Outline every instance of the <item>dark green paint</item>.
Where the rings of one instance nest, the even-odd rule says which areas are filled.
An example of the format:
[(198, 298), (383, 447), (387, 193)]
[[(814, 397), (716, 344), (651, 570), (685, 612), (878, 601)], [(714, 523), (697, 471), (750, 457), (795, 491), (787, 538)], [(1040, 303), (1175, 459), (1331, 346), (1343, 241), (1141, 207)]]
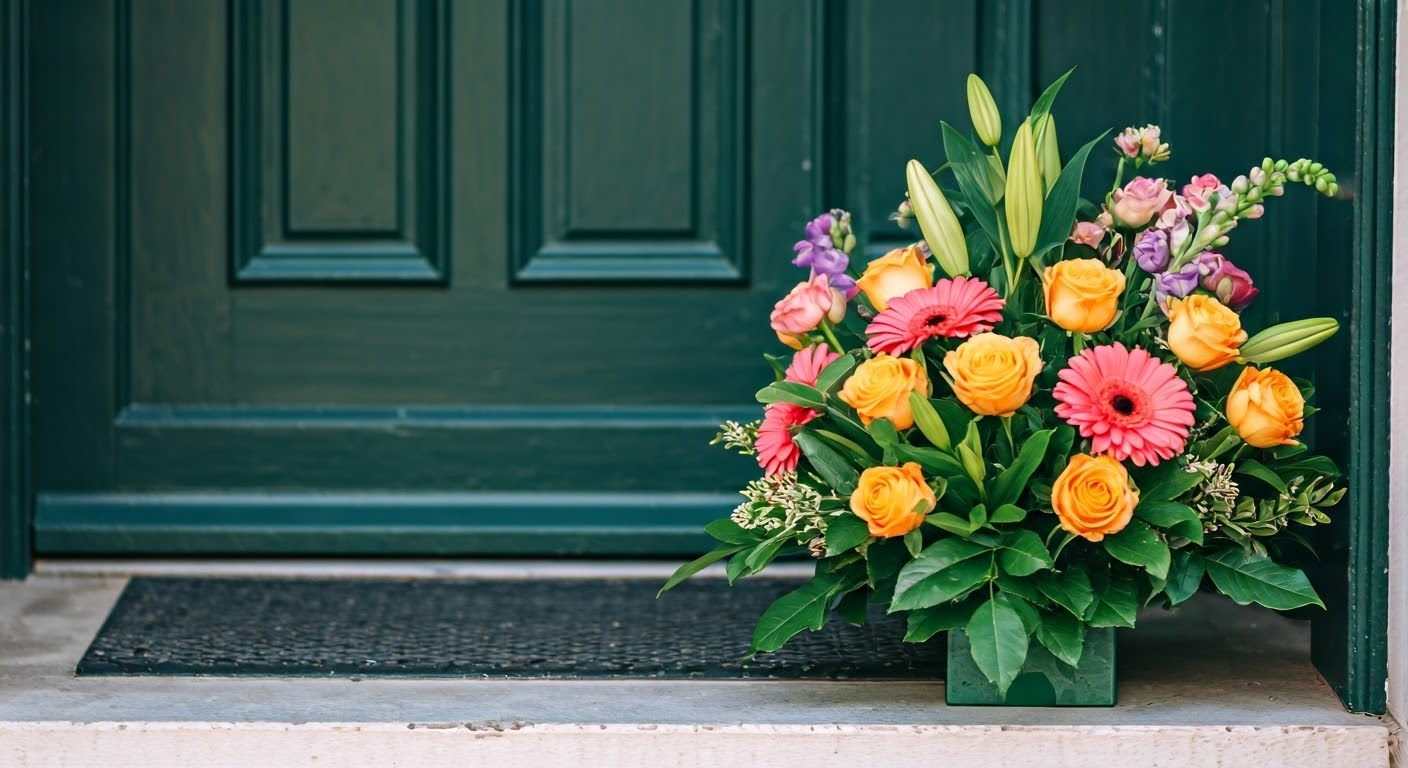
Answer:
[(174, 556), (250, 554), (400, 556), (572, 556), (690, 556), (710, 545), (702, 526), (734, 502), (732, 495), (663, 492), (650, 494), (507, 493), (105, 494), (40, 494), (37, 503), (39, 521), (35, 535), (39, 550), (92, 555), (113, 554)]
[(25, 578), (30, 564), (29, 415), (28, 347), (29, 339), (28, 303), (27, 196), (28, 174), (27, 151), (27, 0), (16, 0), (0, 6), (0, 579)]
[(1087, 629), (1079, 666), (1074, 669), (1058, 659), (1033, 639), (1029, 648), (1026, 662), (1003, 698), (996, 685), (987, 679), (974, 661), (966, 633), (961, 629), (949, 630), (948, 636), (945, 702), (952, 705), (1033, 706), (1115, 706), (1117, 699), (1116, 629), (1109, 627)]
[(449, 73), (444, 65), (447, 4), (436, 0), (390, 3), (379, 0), (348, 0), (333, 14), (310, 0), (253, 0), (231, 4), (230, 23), (233, 51), (228, 81), (234, 95), (230, 117), (231, 273), (238, 283), (323, 282), (443, 282), (447, 279), (444, 114)]

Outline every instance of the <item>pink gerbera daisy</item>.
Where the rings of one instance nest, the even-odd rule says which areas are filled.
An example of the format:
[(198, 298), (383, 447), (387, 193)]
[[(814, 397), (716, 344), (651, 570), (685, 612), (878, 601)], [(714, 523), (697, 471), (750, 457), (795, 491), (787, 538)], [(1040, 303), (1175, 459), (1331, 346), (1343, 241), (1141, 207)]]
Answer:
[(826, 344), (819, 344), (807, 347), (795, 353), (792, 360), (785, 373), (785, 380), (814, 386), (822, 370), (833, 361), (840, 357), (839, 353), (832, 352)]
[(1092, 439), (1091, 454), (1109, 453), (1117, 460), (1131, 459), (1136, 466), (1155, 465), (1182, 452), (1194, 421), (1194, 401), (1185, 382), (1177, 376), (1175, 368), (1138, 348), (1128, 350), (1120, 343), (1087, 349), (1069, 360), (1068, 367), (1060, 371), (1053, 395), (1059, 402), (1055, 409), (1056, 414), (1078, 429), (1081, 436)]
[(960, 276), (953, 279), (939, 279), (933, 287), (916, 289), (890, 301), (887, 309), (879, 314), (867, 327), (868, 345), (874, 351), (892, 355), (899, 355), (921, 345), (930, 338), (939, 336), (960, 338), (991, 330), (1000, 319), (1004, 302), (985, 281)]
[(816, 411), (793, 404), (780, 402), (768, 405), (754, 445), (759, 463), (767, 476), (796, 469), (800, 456), (800, 451), (793, 439), (793, 430), (817, 416)]

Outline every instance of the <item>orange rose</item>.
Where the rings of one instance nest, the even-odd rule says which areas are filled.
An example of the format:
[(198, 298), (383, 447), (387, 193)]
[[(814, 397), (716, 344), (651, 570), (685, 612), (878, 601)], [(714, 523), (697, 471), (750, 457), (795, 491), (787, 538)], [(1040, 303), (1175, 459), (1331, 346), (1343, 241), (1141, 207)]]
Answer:
[(1234, 427), (1245, 442), (1257, 448), (1268, 448), (1280, 445), (1294, 445), (1299, 443), (1294, 438), (1303, 430), (1304, 399), (1298, 387), (1284, 374), (1272, 368), (1259, 369), (1249, 366), (1244, 369), (1227, 398), (1226, 411), (1228, 422)]
[(1138, 492), (1131, 487), (1127, 470), (1120, 462), (1105, 454), (1093, 457), (1086, 454), (1075, 454), (1055, 481), (1051, 493), (1051, 502), (1063, 530), (1097, 543), (1107, 535), (1121, 531), (1130, 521), (1138, 501)]
[(877, 537), (901, 537), (922, 525), (928, 512), (936, 506), (935, 494), (924, 479), (918, 464), (911, 462), (899, 467), (872, 467), (863, 471), (850, 501), (852, 513), (867, 523), (870, 534)]
[(864, 425), (868, 425), (877, 418), (888, 418), (898, 430), (909, 429), (914, 423), (909, 401), (909, 391), (917, 391), (926, 397), (931, 389), (924, 367), (909, 358), (898, 358), (880, 354), (859, 365), (838, 393), (840, 399), (855, 408)]
[(1122, 272), (1106, 267), (1100, 259), (1073, 259), (1059, 262), (1044, 269), (1043, 280), (1048, 315), (1057, 325), (1066, 330), (1084, 333), (1093, 333), (1104, 330), (1113, 322), (1118, 309), (1119, 300), (1127, 280)]
[(975, 335), (945, 355), (944, 365), (951, 378), (955, 394), (961, 402), (974, 412), (983, 415), (1010, 416), (1030, 398), (1034, 380), (1043, 367), (1037, 342), (1029, 337), (1010, 338), (989, 332)]
[(1204, 372), (1216, 369), (1237, 359), (1238, 349), (1247, 339), (1247, 333), (1241, 328), (1239, 316), (1213, 297), (1195, 293), (1184, 299), (1168, 298), (1170, 324), (1167, 335), (1168, 347), (1182, 362), (1195, 370)]
[(912, 290), (931, 287), (933, 283), (932, 275), (920, 248), (915, 245), (906, 248), (893, 250), (881, 257), (870, 262), (856, 283), (878, 313), (888, 308), (888, 301), (902, 296)]

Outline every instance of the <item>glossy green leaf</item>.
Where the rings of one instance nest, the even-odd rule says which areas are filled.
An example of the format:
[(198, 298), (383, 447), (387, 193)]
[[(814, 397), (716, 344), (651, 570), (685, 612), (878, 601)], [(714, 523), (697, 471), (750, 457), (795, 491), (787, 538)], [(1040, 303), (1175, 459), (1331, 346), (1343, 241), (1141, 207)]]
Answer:
[(1204, 478), (1202, 473), (1188, 470), (1177, 460), (1162, 461), (1158, 466), (1137, 467), (1129, 471), (1139, 489), (1141, 502), (1154, 501), (1173, 501), (1200, 483)]
[(845, 621), (858, 626), (866, 623), (869, 605), (868, 594), (864, 588), (858, 588), (844, 594), (838, 602), (835, 611)]
[(732, 586), (738, 579), (746, 576), (750, 573), (746, 566), (747, 557), (750, 553), (750, 551), (741, 551), (730, 560), (725, 569), (728, 584)]
[(1004, 538), (999, 555), (999, 562), (1005, 572), (1014, 576), (1027, 576), (1042, 570), (1050, 569), (1054, 564), (1051, 556), (1040, 536), (1029, 529), (1020, 529), (1010, 533)]
[(1105, 537), (1102, 542), (1106, 551), (1117, 560), (1132, 565), (1145, 568), (1151, 576), (1157, 579), (1165, 579), (1168, 573), (1170, 554), (1168, 544), (1152, 529), (1140, 520), (1132, 520), (1125, 528), (1117, 533)]
[(965, 471), (962, 464), (951, 455), (939, 450), (931, 448), (916, 447), (900, 444), (895, 447), (895, 455), (902, 462), (916, 462), (927, 472), (942, 476), (961, 474)]
[(1095, 599), (1087, 610), (1085, 617), (1086, 623), (1092, 627), (1120, 627), (1133, 628), (1137, 614), (1139, 599), (1135, 584), (1131, 580), (1118, 578), (1110, 581), (1103, 590), (1095, 595)]
[(1010, 608), (1018, 614), (1028, 635), (1035, 633), (1042, 622), (1041, 615), (1033, 605), (1025, 600), (1013, 594), (1003, 591), (999, 591), (991, 598), (996, 602)]
[(776, 557), (779, 551), (792, 537), (792, 532), (785, 531), (755, 546), (745, 559), (745, 563), (749, 571), (754, 574), (759, 573)]
[(921, 552), (923, 548), (922, 528), (916, 528), (903, 535), (903, 542), (911, 557), (917, 557)]
[(710, 522), (704, 526), (704, 531), (717, 540), (728, 543), (751, 545), (763, 539), (762, 532), (754, 529), (744, 529), (731, 519), (727, 518), (722, 518)]
[(956, 130), (946, 123), (940, 123), (946, 157), (972, 216), (979, 224), (994, 244), (999, 243), (1001, 238), (997, 214), (994, 207), (1000, 196), (1000, 187), (994, 184), (986, 156)]
[(1014, 461), (992, 481), (988, 489), (988, 500), (993, 507), (1016, 503), (1031, 476), (1041, 464), (1050, 440), (1055, 430), (1049, 429), (1033, 433), (1022, 444)]
[(1239, 604), (1257, 603), (1276, 610), (1288, 610), (1308, 605), (1325, 606), (1301, 570), (1276, 563), (1265, 555), (1234, 548), (1216, 552), (1206, 556), (1206, 569), (1214, 584), (1218, 589)]
[(778, 381), (758, 391), (755, 396), (758, 402), (766, 404), (781, 402), (789, 403), (817, 410), (823, 410), (825, 406), (824, 396), (814, 388), (798, 382), (784, 381)]
[(831, 393), (857, 365), (856, 358), (851, 354), (845, 354), (830, 363), (821, 371), (816, 380), (815, 389), (823, 393)]
[(877, 588), (885, 581), (894, 577), (905, 563), (909, 562), (910, 558), (902, 542), (892, 539), (877, 539), (868, 546), (865, 553), (867, 574), (869, 583), (872, 588)]
[(1044, 596), (1065, 608), (1075, 616), (1083, 617), (1096, 598), (1089, 579), (1085, 572), (1076, 568), (1069, 568), (1061, 573), (1041, 572), (1033, 575), (1032, 580)]
[(989, 517), (988, 524), (1003, 524), (1020, 522), (1026, 518), (1027, 511), (1013, 504), (1004, 504), (993, 511)]
[(1068, 70), (1047, 87), (1034, 103), (1029, 118), (1032, 126), (1041, 126), (1045, 115), (1050, 112), (1056, 97), (1063, 85), (1075, 70), (1074, 67)]
[(989, 548), (962, 539), (954, 538), (939, 541), (922, 551), (919, 556), (904, 566), (900, 571), (890, 611), (924, 608), (954, 600), (987, 581), (990, 576)]
[(1085, 145), (1073, 155), (1046, 196), (1042, 211), (1042, 217), (1032, 258), (1039, 258), (1051, 250), (1064, 244), (1070, 235), (1080, 197), (1080, 189), (1087, 158), (1094, 147), (1104, 141), (1108, 130)]
[(834, 517), (830, 518), (824, 538), (827, 556), (831, 557), (852, 549), (868, 540), (870, 536), (867, 522), (850, 513), (844, 513)]
[(907, 630), (904, 638), (905, 642), (918, 643), (925, 642), (938, 633), (964, 626), (970, 619), (973, 613), (974, 607), (970, 600), (963, 603), (942, 605), (911, 611), (907, 616)]
[(1041, 626), (1036, 633), (1037, 640), (1060, 660), (1072, 667), (1078, 667), (1083, 650), (1085, 637), (1085, 625), (1083, 621), (1065, 612), (1057, 611), (1044, 615)]
[(884, 417), (872, 421), (868, 428), (868, 430), (877, 443), (882, 449), (895, 447), (899, 442), (899, 436), (892, 422)]
[(972, 656), (979, 669), (998, 688), (1000, 696), (1005, 696), (1008, 689), (1019, 673), (1026, 659), (1030, 638), (1020, 617), (1008, 604), (989, 599), (976, 609), (965, 628), (971, 648)]
[(1170, 606), (1175, 606), (1185, 601), (1198, 591), (1205, 574), (1205, 564), (1202, 555), (1181, 550), (1174, 550), (1171, 555), (1171, 561), (1168, 579), (1164, 587), (1164, 593), (1168, 598)]
[(1135, 516), (1160, 529), (1164, 530), (1173, 535), (1180, 536), (1199, 544), (1203, 543), (1203, 525), (1196, 511), (1186, 505), (1175, 502), (1159, 501), (1141, 501), (1135, 509)]
[(795, 442), (819, 476), (842, 496), (848, 495), (855, 490), (859, 477), (859, 471), (836, 451), (812, 435), (802, 432), (793, 437)]
[(683, 565), (674, 572), (657, 594), (657, 598), (665, 592), (714, 563), (744, 549), (746, 545), (726, 543), (719, 546), (702, 556)]
[(974, 531), (970, 522), (948, 512), (936, 512), (931, 514), (926, 518), (926, 522), (952, 534), (966, 538)]
[(787, 640), (803, 630), (818, 630), (824, 625), (830, 601), (841, 586), (837, 577), (822, 574), (797, 589), (778, 598), (763, 614), (756, 625), (751, 648), (752, 652), (771, 652), (780, 649)]
[(1256, 478), (1268, 484), (1280, 493), (1285, 493), (1287, 489), (1286, 483), (1276, 474), (1259, 462), (1250, 459), (1246, 459), (1236, 463), (1234, 474), (1244, 475)]

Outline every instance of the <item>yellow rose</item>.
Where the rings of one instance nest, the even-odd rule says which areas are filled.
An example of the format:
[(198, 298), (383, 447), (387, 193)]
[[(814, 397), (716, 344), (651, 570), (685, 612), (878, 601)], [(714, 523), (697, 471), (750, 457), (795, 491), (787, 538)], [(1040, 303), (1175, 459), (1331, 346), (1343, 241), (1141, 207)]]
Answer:
[(875, 419), (888, 418), (898, 430), (909, 429), (914, 423), (909, 401), (909, 391), (917, 391), (926, 397), (929, 393), (929, 382), (923, 366), (908, 358), (898, 358), (880, 354), (860, 364), (838, 393), (841, 400), (855, 408), (863, 423), (868, 426)]
[(1227, 419), (1246, 443), (1258, 448), (1268, 448), (1280, 445), (1294, 445), (1299, 443), (1294, 438), (1303, 430), (1304, 399), (1298, 388), (1286, 375), (1272, 368), (1258, 369), (1249, 365), (1242, 372), (1227, 399), (1226, 406)]
[(1125, 275), (1118, 270), (1106, 267), (1101, 260), (1092, 258), (1061, 261), (1044, 269), (1043, 280), (1047, 313), (1056, 324), (1065, 330), (1084, 333), (1094, 333), (1106, 329), (1114, 320), (1118, 309), (1119, 299), (1126, 285)]
[(1010, 338), (989, 332), (975, 335), (945, 355), (944, 365), (951, 378), (955, 394), (961, 402), (974, 412), (983, 415), (1010, 416), (1030, 398), (1034, 380), (1043, 367), (1037, 342), (1029, 337)]
[(902, 536), (919, 527), (936, 504), (935, 494), (924, 479), (918, 464), (911, 462), (899, 467), (872, 467), (863, 471), (850, 501), (853, 513), (867, 523), (870, 534), (876, 537), (895, 537)]
[(856, 283), (878, 313), (888, 308), (889, 300), (900, 297), (914, 289), (932, 287), (932, 276), (922, 251), (916, 245), (893, 250), (881, 257), (870, 262)]
[(1085, 454), (1075, 454), (1055, 481), (1051, 493), (1051, 503), (1064, 531), (1097, 543), (1107, 535), (1121, 531), (1130, 521), (1138, 501), (1138, 492), (1130, 486), (1128, 472), (1122, 464), (1109, 455), (1092, 456)]
[(1170, 323), (1167, 335), (1168, 347), (1182, 362), (1197, 371), (1210, 371), (1237, 360), (1238, 349), (1247, 339), (1247, 333), (1241, 328), (1239, 316), (1214, 297), (1196, 294), (1183, 299), (1173, 298), (1168, 299)]

